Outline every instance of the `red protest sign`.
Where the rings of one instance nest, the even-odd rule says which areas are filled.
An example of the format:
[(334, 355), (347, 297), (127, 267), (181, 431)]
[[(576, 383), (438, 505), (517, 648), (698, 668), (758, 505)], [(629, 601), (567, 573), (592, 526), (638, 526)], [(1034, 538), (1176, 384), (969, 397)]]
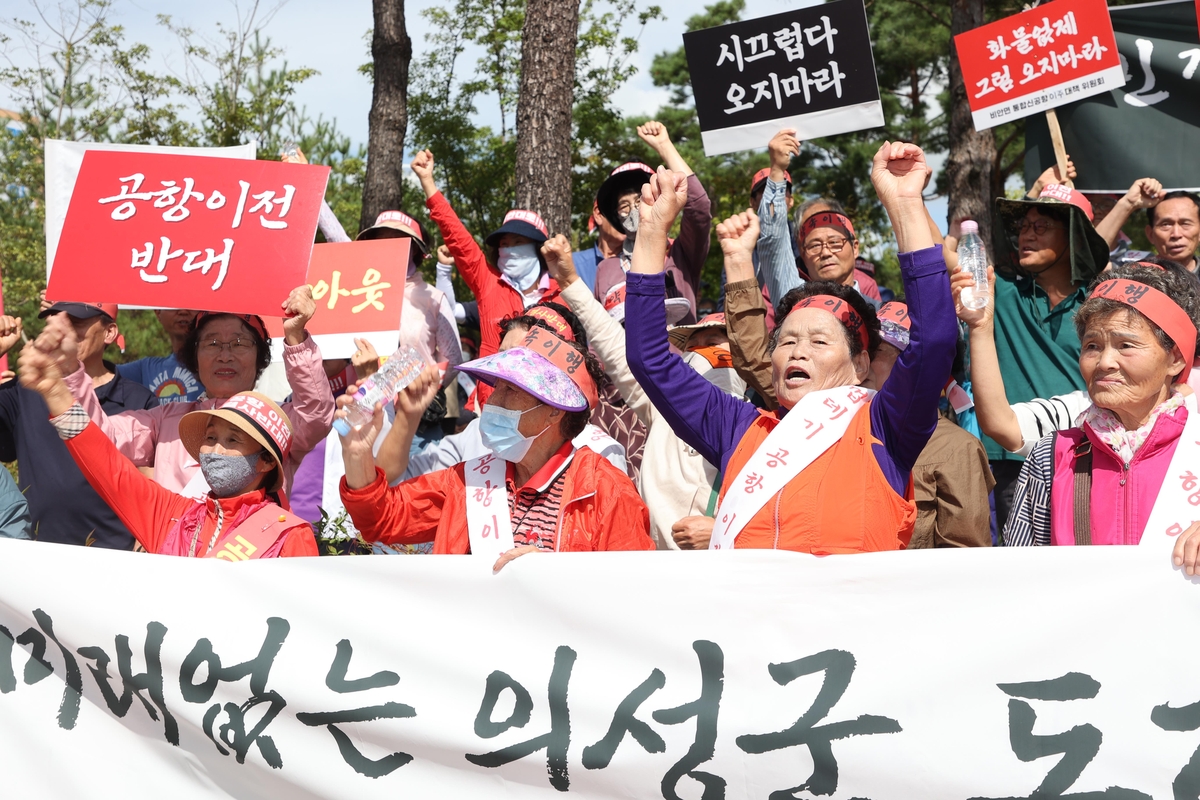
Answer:
[(291, 289), (304, 283), (329, 167), (274, 162), (116, 151), (87, 151), (75, 184), (46, 292), (51, 299), (259, 314), (276, 314)]
[[(390, 354), (397, 347), (411, 241), (406, 237), (343, 243), (317, 244), (313, 248), (306, 282), (312, 287), (317, 311), (306, 327), (326, 358), (347, 358), (356, 350), (353, 337), (369, 339), (380, 355)], [(271, 338), (283, 337), (282, 319), (277, 305), (270, 317), (264, 318)]]
[(962, 69), (975, 128), (981, 130), (1124, 86), (1124, 76), (1105, 0), (1057, 0), (955, 36), (955, 44)]

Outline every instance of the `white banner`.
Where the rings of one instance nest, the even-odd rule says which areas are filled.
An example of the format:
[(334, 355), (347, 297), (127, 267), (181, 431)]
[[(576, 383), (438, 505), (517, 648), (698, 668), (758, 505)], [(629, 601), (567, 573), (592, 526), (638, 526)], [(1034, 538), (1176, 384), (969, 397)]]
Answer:
[(492, 575), (490, 561), (458, 557), (284, 559), (236, 564), (0, 540), (0, 756), (6, 796), (48, 798), (421, 798), (552, 797), (565, 793), (592, 798), (902, 798), (919, 800), (1034, 797), (1195, 798), (1200, 790), (1199, 587), (1180, 575), (1155, 548), (1062, 548), (904, 552), (817, 558), (784, 552), (740, 551), (527, 555)]

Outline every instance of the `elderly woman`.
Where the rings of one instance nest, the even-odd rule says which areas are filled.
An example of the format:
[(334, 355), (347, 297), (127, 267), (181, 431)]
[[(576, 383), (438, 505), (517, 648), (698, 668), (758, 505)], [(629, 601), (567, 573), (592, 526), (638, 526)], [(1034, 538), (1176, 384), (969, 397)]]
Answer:
[[(1032, 450), (1021, 471), (1004, 535), (1009, 545), (1139, 544), (1145, 532), (1159, 529), (1169, 534), (1173, 515), (1183, 491), (1183, 527), (1192, 524), (1194, 507), (1188, 502), (1186, 474), (1197, 466), (1196, 435), (1183, 435), (1185, 426), (1196, 427), (1194, 397), (1184, 387), (1195, 355), (1200, 298), (1196, 285), (1172, 270), (1136, 265), (1116, 268), (1096, 279), (1073, 321), (1082, 345), (1078, 368), (1093, 404), (1082, 413), (1080, 426), (1043, 437)], [(1182, 548), (1194, 537), (1190, 534), (1177, 542)]]
[[(574, 443), (596, 405), (600, 366), (580, 343), (565, 339), (540, 326), (533, 326), (518, 346), (461, 365), (461, 371), (495, 387), (478, 420), (484, 451), (456, 466), (433, 472), (390, 486), (373, 455), (373, 444), (382, 427), (382, 407), (377, 403), (372, 423), (341, 437), (345, 473), (340, 489), (343, 502), (355, 526), (368, 541), (402, 545), (433, 542), (433, 554), (469, 554), (495, 559), (495, 570), (523, 553), (653, 549), (648, 532), (648, 512), (631, 481), (597, 453)], [(406, 437), (417, 422), (436, 385), (437, 370), (431, 367), (397, 395), (393, 436)], [(338, 400), (338, 417), (343, 417), (352, 398), (344, 396)]]
[(292, 427), (283, 411), (267, 397), (253, 392), (235, 393), (216, 408), (191, 411), (176, 421), (180, 440), (212, 488), (201, 501), (165, 489), (140, 473), (91, 420), (64, 382), (58, 366), (63, 328), (48, 325), (39, 338), (25, 347), (20, 356), (20, 383), (42, 395), (51, 416), (50, 421), (95, 492), (110, 506), (148, 552), (176, 556), (218, 558), (233, 562), (263, 558), (318, 555), (310, 525), (281, 507), (279, 493), (283, 483), (283, 466), (292, 442)]
[[(200, 312), (177, 358), (203, 383), (204, 393), (199, 401), (168, 403), (149, 410), (129, 411), (109, 417), (96, 399), (91, 380), (81, 365), (76, 369), (74, 334), (65, 330), (58, 355), (68, 388), (93, 421), (136, 466), (154, 467), (154, 480), (168, 490), (199, 500), (210, 490), (196, 460), (180, 437), (181, 419), (190, 411), (216, 408), (233, 395), (253, 389), (262, 371), (270, 362), (270, 343), (263, 321), (258, 316)], [(290, 453), (284, 464), (285, 488), (290, 489), (291, 478), (303, 457), (330, 432), (335, 404), (324, 371), (320, 351), (304, 327), (316, 309), (310, 287), (303, 286), (293, 290), (282, 305), (284, 336), (283, 356), (286, 378), (293, 391), (292, 400), (282, 406), (295, 432)]]
[[(951, 277), (951, 284), (956, 302), (956, 312), (968, 329), (970, 345), (970, 376), (976, 414), (981, 430), (1008, 451), (1024, 458), (1028, 457), (1034, 446), (1049, 433), (1074, 427), (1076, 418), (1093, 403), (1086, 390), (1010, 404), (996, 349), (992, 303), (981, 309), (967, 309), (959, 302), (962, 290), (972, 285), (974, 280), (969, 272), (958, 272)], [(1140, 261), (1124, 265), (1166, 270), (1200, 291), (1200, 280), (1177, 262), (1155, 256), (1149, 256)], [(1200, 371), (1193, 371), (1187, 381), (1194, 391), (1200, 387)], [(994, 287), (994, 275), (989, 267), (989, 279)]]
[[(767, 414), (715, 387), (669, 351), (664, 333), (662, 260), (667, 231), (687, 195), (681, 177), (661, 169), (642, 198), (640, 231), (628, 284), (627, 345), (631, 370), (677, 434), (711, 463), (721, 466), (724, 477), (710, 548), (779, 548), (819, 554), (893, 550), (907, 546), (917, 513), (909, 491), (910, 470), (937, 424), (939, 395), (949, 375), (955, 350), (956, 326), (941, 249), (934, 244), (921, 195), (928, 169), (921, 148), (906, 143), (887, 143), (874, 156), (872, 180), (894, 227), (900, 251), (900, 264), (911, 317), (911, 340), (879, 394), (861, 388), (879, 341), (879, 324), (873, 310), (851, 286), (825, 281), (810, 282), (781, 299), (772, 341), (772, 377), (780, 409)], [(735, 235), (722, 224), (719, 236)]]

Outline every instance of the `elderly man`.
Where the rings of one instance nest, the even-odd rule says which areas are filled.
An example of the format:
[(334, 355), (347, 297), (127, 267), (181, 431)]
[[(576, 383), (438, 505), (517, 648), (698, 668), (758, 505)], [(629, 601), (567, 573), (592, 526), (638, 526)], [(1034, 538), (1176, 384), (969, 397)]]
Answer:
[(1200, 196), (1188, 191), (1176, 191), (1164, 192), (1161, 182), (1152, 178), (1142, 178), (1137, 180), (1115, 204), (1112, 209), (1095, 228), (1111, 247), (1116, 247), (1122, 227), (1133, 213), (1140, 209), (1146, 209), (1147, 223), (1145, 235), (1159, 256), (1173, 260), (1195, 274), (1198, 267), (1197, 252), (1200, 247)]
[(1200, 246), (1200, 198), (1194, 192), (1176, 191), (1165, 194), (1161, 201), (1147, 210), (1147, 220), (1146, 235), (1160, 256), (1176, 261), (1195, 274), (1198, 267), (1197, 251)]
[[(573, 446), (597, 400), (598, 363), (582, 348), (539, 327), (532, 328), (520, 346), (462, 365), (461, 370), (495, 387), (480, 416), (480, 431), (490, 452), (448, 469), (427, 474), (389, 488), (383, 471), (376, 466), (371, 447), (382, 425), (383, 411), (378, 405), (372, 422), (342, 438), (345, 475), (341, 488), (342, 500), (355, 526), (367, 540), (391, 544), (414, 544), (433, 541), (433, 553), (478, 555), (495, 560), (497, 570), (513, 558), (529, 552), (543, 552), (653, 549), (648, 532), (648, 511), (629, 478), (591, 450)], [(396, 397), (396, 427), (415, 425), (436, 388), (439, 373), (431, 367)], [(340, 418), (352, 399), (338, 399)]]
[[(764, 180), (764, 190), (757, 208), (761, 226), (755, 257), (756, 274), (765, 287), (769, 298), (775, 302), (803, 283), (791, 246), (791, 232), (788, 222), (790, 198), (787, 168), (792, 156), (799, 152), (800, 144), (793, 129), (783, 129), (767, 144), (772, 166)], [(853, 288), (876, 308), (881, 302), (878, 286), (868, 274), (856, 268), (859, 246), (851, 220), (837, 202), (819, 198), (803, 203), (798, 214), (799, 229), (796, 235), (802, 264), (807, 277), (812, 280), (827, 280)]]
[[(1092, 226), (1092, 205), (1078, 192), (1058, 183), (1045, 186), (1036, 200), (997, 199), (993, 233), (996, 263), (995, 314), (996, 350), (1009, 402), (1017, 403), (1064, 394), (1084, 387), (1077, 368), (1082, 345), (1071, 321), (1077, 308), (1087, 299), (1086, 287), (1108, 263), (1109, 246)], [(996, 481), (995, 496), (997, 519), (1001, 524), (1007, 518), (1013, 490), (1023, 462), (990, 438), (983, 439)]]
[[(712, 222), (711, 203), (701, 183), (674, 145), (665, 126), (654, 120), (637, 127), (637, 132), (640, 138), (653, 149), (667, 168), (688, 175), (688, 203), (683, 211), (678, 237), (671, 242), (665, 261), (665, 269), (669, 283), (669, 296), (686, 298), (689, 308), (685, 322), (695, 321), (696, 302), (700, 289), (700, 275), (708, 255)], [(593, 289), (595, 298), (603, 303), (613, 290), (625, 281), (625, 275), (629, 271), (639, 223), (638, 202), (643, 187), (654, 173), (652, 167), (639, 162), (630, 162), (615, 168), (598, 190), (596, 203), (599, 211), (614, 227), (626, 235), (618, 254), (599, 263)]]
[[(0, 459), (18, 461), (18, 484), (28, 503), (34, 538), (40, 541), (127, 550), (134, 546), (134, 538), (126, 526), (89, 484), (49, 420), (51, 415), (41, 395), (13, 381), (6, 382), (0, 389)], [(108, 370), (112, 366), (102, 359), (106, 347), (117, 340), (116, 306), (79, 303), (56, 303), (43, 310), (42, 317), (65, 317), (78, 340), (77, 355), (95, 387), (95, 398), (105, 413), (111, 414), (154, 407), (158, 402), (147, 388)], [(0, 316), (0, 353), (6, 353), (21, 340), (21, 318)]]

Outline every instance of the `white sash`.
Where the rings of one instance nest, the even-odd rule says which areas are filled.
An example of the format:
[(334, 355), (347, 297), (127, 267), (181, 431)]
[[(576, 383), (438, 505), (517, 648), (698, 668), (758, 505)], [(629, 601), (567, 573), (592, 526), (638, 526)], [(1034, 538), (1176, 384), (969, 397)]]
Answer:
[(1188, 395), (1184, 401), (1188, 416), (1139, 544), (1158, 548), (1165, 554), (1170, 555), (1174, 548), (1177, 537), (1195, 521), (1200, 520), (1200, 416), (1195, 395)]
[[(845, 386), (833, 389), (810, 392), (784, 416), (742, 468), (718, 507), (709, 548), (716, 550), (731, 549), (737, 536), (749, 520), (780, 490), (843, 436), (855, 414), (876, 392), (856, 386)], [(793, 455), (785, 446), (798, 451)]]
[(507, 495), (506, 480), (507, 462), (491, 453), (487, 453), (479, 457), (465, 462), (464, 471), (466, 486), (466, 505), (469, 542), (472, 555), (485, 556), (493, 560), (514, 547), (514, 543)]
[(624, 454), (624, 447), (600, 428), (589, 424), (571, 443), (576, 450), (584, 446), (599, 455), (604, 456), (605, 451), (615, 448)]

